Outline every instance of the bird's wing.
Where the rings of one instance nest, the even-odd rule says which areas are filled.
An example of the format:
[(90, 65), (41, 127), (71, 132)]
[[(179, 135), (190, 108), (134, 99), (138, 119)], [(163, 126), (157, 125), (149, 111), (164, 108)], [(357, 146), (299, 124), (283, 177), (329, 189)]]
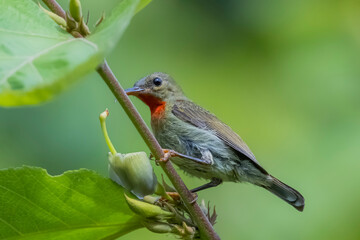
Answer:
[(181, 120), (200, 128), (212, 131), (219, 139), (223, 140), (226, 144), (237, 152), (242, 156), (254, 162), (256, 166), (258, 166), (262, 172), (267, 173), (260, 165), (256, 159), (254, 155), (244, 141), (231, 128), (221, 121), (213, 114), (192, 102), (184, 100), (179, 100), (173, 105), (172, 113)]

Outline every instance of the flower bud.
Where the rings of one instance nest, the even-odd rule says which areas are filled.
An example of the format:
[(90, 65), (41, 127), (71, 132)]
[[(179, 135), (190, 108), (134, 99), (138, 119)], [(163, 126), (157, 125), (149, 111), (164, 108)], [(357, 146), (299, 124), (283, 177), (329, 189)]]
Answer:
[(182, 222), (182, 226), (178, 225), (175, 225), (176, 230), (176, 234), (180, 236), (183, 239), (194, 239), (196, 233), (196, 229), (187, 225), (185, 222)]
[(66, 19), (67, 29), (70, 33), (73, 29), (74, 30), (78, 28), (78, 24), (68, 12), (66, 12)]
[(83, 18), (81, 18), (79, 28), (79, 30), (82, 35), (82, 36), (86, 37), (87, 36), (91, 33)]
[(157, 196), (157, 197), (151, 195), (147, 195), (145, 196), (144, 196), (143, 200), (148, 203), (153, 204), (154, 204), (161, 198)]
[(66, 28), (67, 24), (64, 18), (63, 18), (52, 12), (47, 10), (40, 5), (40, 4), (39, 2), (39, 6), (42, 10), (44, 12), (54, 21), (59, 25), (62, 27)]
[(81, 5), (80, 0), (70, 0), (69, 6), (69, 10), (71, 14), (71, 15), (74, 19), (75, 21), (80, 22), (82, 15)]
[(147, 229), (155, 233), (171, 233), (176, 232), (176, 231), (175, 227), (169, 224), (161, 222), (158, 222), (144, 221), (143, 224)]
[(186, 235), (188, 235), (193, 236), (195, 233), (195, 229), (189, 226), (187, 226), (187, 225), (184, 221), (183, 224), (183, 228)]
[(159, 195), (160, 196), (169, 201), (173, 201), (173, 199), (169, 196), (164, 187), (164, 186), (159, 183), (157, 183), (157, 186), (155, 190), (155, 194)]
[(109, 153), (109, 168), (110, 178), (114, 181), (121, 185), (125, 188), (129, 190), (138, 197), (142, 199), (145, 195), (154, 194), (157, 184), (157, 179), (149, 160), (147, 154), (144, 152), (139, 152), (135, 153), (124, 154), (118, 153), (115, 154)]
[(130, 191), (134, 194), (139, 198), (143, 198), (144, 196), (149, 195), (154, 193), (157, 185), (157, 179), (149, 160), (148, 156), (145, 152), (141, 152), (125, 154), (117, 153), (116, 150), (111, 142), (107, 132), (106, 127), (105, 121), (109, 113), (107, 109), (99, 117), (104, 136), (107, 144), (110, 150), (109, 157), (109, 174), (111, 179)]
[(135, 213), (145, 218), (166, 219), (170, 218), (174, 216), (174, 214), (170, 212), (164, 210), (158, 206), (144, 202), (144, 201), (137, 200), (129, 197), (125, 194), (124, 195), (130, 209)]

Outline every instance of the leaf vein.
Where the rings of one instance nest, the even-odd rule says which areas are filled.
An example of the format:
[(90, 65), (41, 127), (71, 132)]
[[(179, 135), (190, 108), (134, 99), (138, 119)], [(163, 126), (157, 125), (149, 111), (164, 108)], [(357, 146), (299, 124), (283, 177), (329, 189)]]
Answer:
[(44, 54), (45, 54), (58, 47), (69, 43), (74, 41), (78, 39), (75, 38), (73, 38), (66, 41), (61, 42), (54, 45), (41, 51), (35, 55), (27, 59), (17, 66), (10, 71), (4, 78), (0, 80), (0, 84), (3, 84), (8, 78), (14, 74), (23, 67), (29, 63), (33, 61)]
[(98, 225), (98, 223), (93, 219), (89, 216), (72, 207), (66, 203), (51, 191), (51, 190), (46, 187), (46, 185), (39, 181), (33, 174), (33, 173), (30, 172), (30, 176), (38, 183), (42, 186), (43, 186), (45, 190), (62, 202), (67, 206), (77, 212), (86, 217), (95, 224)]
[(23, 236), (23, 234), (16, 228), (14, 227), (16, 226), (14, 226), (8, 222), (4, 219), (0, 217), (0, 221), (7, 225), (21, 236)]
[(59, 218), (52, 213), (40, 206), (35, 203), (29, 199), (14, 191), (13, 190), (6, 187), (0, 184), (0, 188), (4, 188), (3, 189), (18, 196), (22, 199), (34, 206), (38, 208), (43, 210), (43, 211), (47, 213), (58, 220), (58, 221), (62, 223), (66, 226), (69, 227), (69, 225)]

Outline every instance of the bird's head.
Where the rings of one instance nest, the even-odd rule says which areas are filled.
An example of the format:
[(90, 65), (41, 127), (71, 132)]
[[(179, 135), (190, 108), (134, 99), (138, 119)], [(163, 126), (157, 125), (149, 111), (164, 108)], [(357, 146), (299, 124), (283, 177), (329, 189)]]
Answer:
[(171, 77), (170, 75), (160, 72), (156, 72), (145, 77), (136, 82), (132, 88), (125, 90), (128, 95), (134, 95), (140, 99), (151, 108), (162, 103), (168, 103), (177, 100), (182, 99), (186, 99), (181, 89)]

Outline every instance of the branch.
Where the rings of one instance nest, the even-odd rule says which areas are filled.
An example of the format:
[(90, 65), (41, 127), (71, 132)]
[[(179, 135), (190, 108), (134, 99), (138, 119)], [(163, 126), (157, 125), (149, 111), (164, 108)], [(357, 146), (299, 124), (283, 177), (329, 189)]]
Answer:
[[(105, 59), (103, 64), (102, 64), (96, 69), (98, 73), (111, 90), (113, 94), (121, 105), (147, 145), (155, 158), (159, 159), (163, 157), (163, 152), (161, 147), (155, 138), (129, 98), (112, 72)], [(202, 239), (216, 240), (220, 240), (220, 238), (214, 230), (212, 225), (209, 221), (196, 202), (192, 193), (188, 189), (174, 168), (171, 162), (167, 161), (166, 163), (160, 161), (160, 165), (179, 194), (197, 226), (198, 226)], [(53, 12), (62, 17), (65, 17), (65, 12), (55, 0), (42, 0)]]
[(56, 0), (43, 0), (43, 1), (51, 11), (55, 13), (59, 16), (65, 19), (66, 18), (66, 14), (65, 12), (59, 4), (58, 4)]

